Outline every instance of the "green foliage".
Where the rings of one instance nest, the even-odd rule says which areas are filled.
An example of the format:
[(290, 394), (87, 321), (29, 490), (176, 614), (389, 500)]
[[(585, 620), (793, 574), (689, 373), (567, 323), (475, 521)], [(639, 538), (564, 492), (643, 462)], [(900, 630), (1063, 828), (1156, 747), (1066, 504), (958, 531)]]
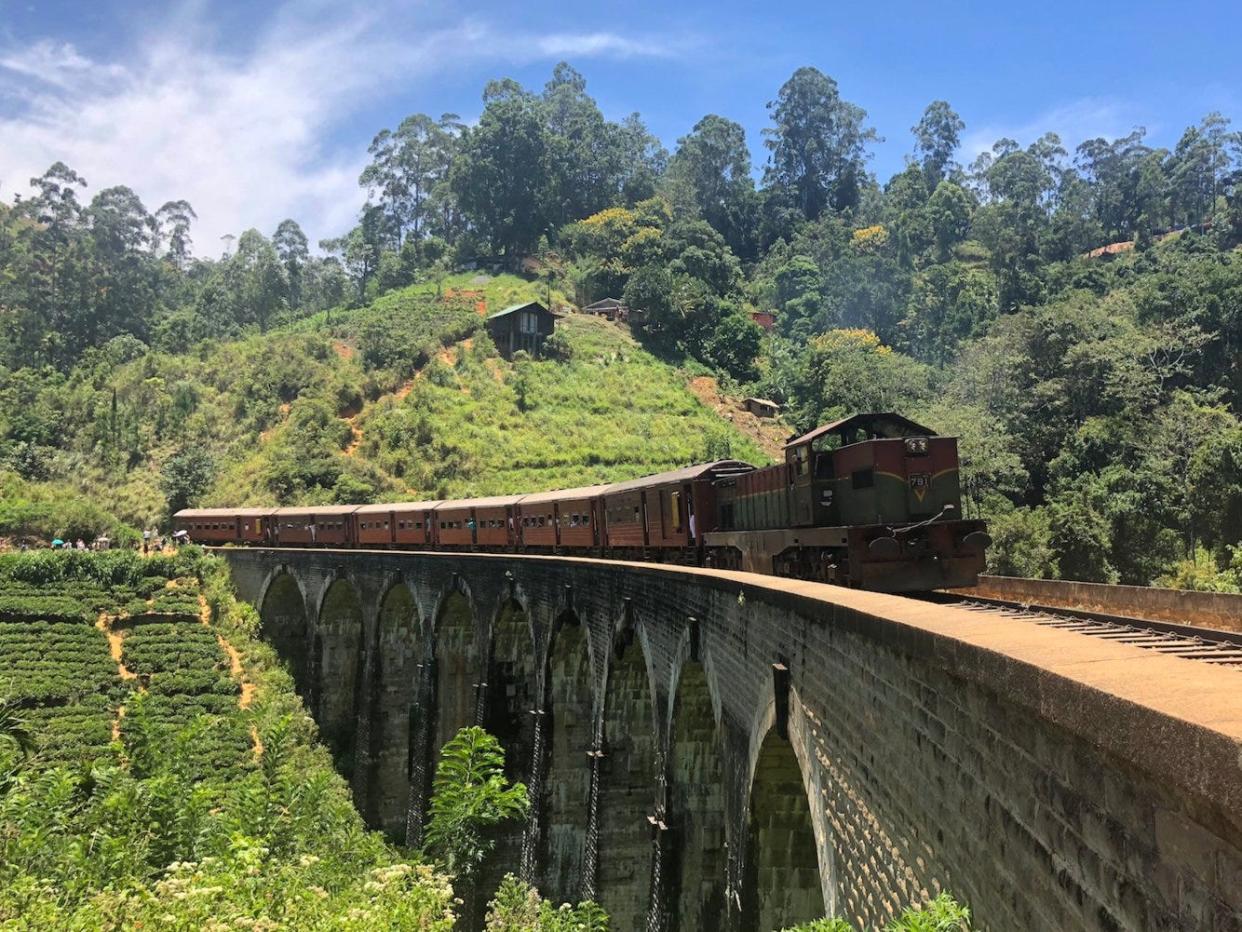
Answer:
[[(921, 906), (907, 908), (902, 914), (884, 927), (884, 932), (971, 932), (969, 908), (958, 904), (948, 893), (942, 893)], [(783, 932), (852, 932), (854, 927), (848, 922), (839, 918), (826, 918), (783, 930)]]
[(840, 918), (824, 918), (808, 923), (804, 923), (794, 927), (785, 928), (782, 932), (853, 932), (854, 928), (848, 921)]
[(968, 908), (960, 905), (947, 893), (942, 893), (923, 906), (908, 908), (900, 917), (888, 925), (888, 932), (970, 932), (970, 912)]
[(872, 332), (863, 330), (836, 330), (818, 336), (803, 348), (785, 340), (773, 347), (773, 362), (762, 383), (772, 397), (785, 400), (791, 421), (804, 430), (854, 412), (911, 410), (931, 396), (931, 372), (921, 364), (884, 346)]
[(387, 473), (401, 477), (407, 487), (426, 497), (517, 492), (537, 488), (569, 487), (623, 479), (671, 468), (702, 458), (707, 438), (724, 435), (739, 458), (762, 462), (764, 454), (704, 406), (686, 389), (683, 375), (641, 349), (616, 326), (580, 314), (565, 319), (557, 326), (571, 354), (568, 362), (517, 358), (511, 364), (467, 353), (455, 367), (435, 362), (412, 386), (406, 399), (381, 401), (360, 420), (363, 438), (360, 450)]
[(543, 899), (534, 887), (509, 874), (503, 880), (489, 906), (485, 927), (488, 932), (607, 932), (609, 925), (608, 915), (593, 901), (585, 901), (574, 907), (564, 903), (558, 907)]
[(181, 448), (166, 460), (161, 469), (161, 487), (166, 497), (168, 513), (173, 514), (196, 503), (209, 486), (214, 473), (214, 463), (210, 455), (199, 446)]
[(988, 551), (988, 571), (997, 575), (1036, 578), (1056, 578), (1059, 571), (1057, 552), (1053, 545), (1049, 514), (1046, 508), (1012, 508), (1006, 502), (1000, 507), (993, 507), (989, 512), (989, 533), (994, 542)]
[(1166, 573), (1154, 580), (1154, 585), (1170, 588), (1210, 592), (1235, 593), (1242, 592), (1242, 544), (1227, 547), (1227, 552), (1231, 559), (1224, 566), (1204, 548), (1198, 547), (1192, 557), (1175, 562)]
[(0, 533), (13, 537), (44, 542), (57, 538), (72, 541), (80, 538), (90, 542), (102, 534), (119, 541), (137, 539), (138, 531), (72, 488), (60, 483), (39, 483), (27, 481), (10, 472), (0, 472)]
[(471, 878), (496, 843), (486, 830), (505, 821), (523, 816), (529, 806), (525, 786), (520, 783), (509, 784), (504, 775), (504, 752), (497, 740), (481, 728), (475, 726), (462, 729), (444, 745), (436, 771), (424, 846), (427, 853), (460, 881)]
[[(0, 623), (0, 662), (16, 672), (11, 697), (0, 702), (0, 892), (0, 926), (67, 929), (204, 928), (223, 923), (275, 929), (413, 929), (449, 932), (455, 922), (449, 881), (426, 866), (411, 864), (364, 827), (326, 751), (314, 743), (314, 729), (269, 648), (254, 639), (254, 610), (235, 602), (222, 562), (191, 552), (177, 557), (142, 559), (131, 554), (12, 554), (0, 556), (0, 591), (27, 591), (39, 581), (83, 595), (112, 585), (110, 611), (131, 594), (196, 593), (190, 571), (201, 572), (215, 624), (145, 624), (125, 633), (123, 661), (139, 670), (149, 689), (122, 687), (104, 632), (88, 624)], [(257, 688), (251, 709), (239, 708), (237, 682), (225, 674), (216, 631), (226, 634), (245, 658), (245, 673)], [(179, 579), (177, 590), (151, 589), (170, 577)], [(117, 742), (111, 729), (123, 703)]]

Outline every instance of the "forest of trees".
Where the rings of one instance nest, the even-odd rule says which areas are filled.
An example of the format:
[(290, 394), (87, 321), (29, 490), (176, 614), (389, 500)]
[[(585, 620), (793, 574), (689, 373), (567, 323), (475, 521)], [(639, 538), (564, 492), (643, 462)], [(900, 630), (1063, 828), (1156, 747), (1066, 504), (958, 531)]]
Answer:
[[(792, 430), (855, 409), (898, 409), (962, 437), (968, 507), (994, 522), (994, 569), (1008, 573), (1236, 589), (1242, 578), (1242, 430), (1238, 418), (1242, 371), (1242, 138), (1218, 112), (1187, 128), (1172, 150), (1150, 145), (1141, 127), (1123, 138), (1087, 140), (1070, 153), (1052, 132), (1025, 146), (1003, 138), (968, 164), (961, 164), (964, 122), (946, 101), (933, 101), (913, 128), (905, 168), (883, 182), (868, 167), (877, 134), (862, 107), (843, 98), (834, 79), (811, 67), (800, 68), (775, 92), (758, 162), (738, 122), (706, 114), (668, 151), (635, 114), (617, 122), (604, 117), (580, 74), (562, 62), (540, 92), (505, 79), (487, 84), (478, 122), (416, 114), (375, 136), (360, 183), (366, 197), (355, 228), (312, 249), (297, 222), (285, 219), (270, 235), (247, 229), (219, 260), (192, 250), (193, 207), (175, 200), (152, 213), (128, 187), (107, 188), (84, 203), (85, 180), (59, 162), (32, 183), (32, 195), (0, 209), (0, 465), (27, 479), (45, 478), (58, 446), (57, 423), (25, 415), (16, 399), (105, 353), (124, 359), (151, 349), (172, 353), (273, 328), (475, 265), (544, 277), (581, 303), (613, 295), (647, 311), (639, 336), (658, 354), (783, 403)], [(777, 311), (777, 330), (765, 335), (750, 318), (757, 309)]]

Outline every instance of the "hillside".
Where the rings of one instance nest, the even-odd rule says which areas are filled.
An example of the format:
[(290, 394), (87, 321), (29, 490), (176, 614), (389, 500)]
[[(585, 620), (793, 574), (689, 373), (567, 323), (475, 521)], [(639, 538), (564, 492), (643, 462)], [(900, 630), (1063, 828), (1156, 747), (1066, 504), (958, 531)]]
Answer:
[(642, 349), (624, 327), (572, 313), (561, 322), (549, 359), (502, 361), (482, 331), (477, 300), (489, 307), (534, 296), (542, 286), (513, 276), (467, 274), (448, 278), (439, 299), (427, 284), (397, 289), (358, 309), (336, 309), (261, 335), (200, 344), (186, 354), (160, 353), (124, 337), (90, 353), (68, 375), (3, 380), (11, 429), (47, 439), (30, 452), (40, 460), (33, 481), (8, 474), (0, 534), (82, 537), (125, 523), (139, 527), (162, 522), (170, 499), (215, 504), (325, 503), (512, 492), (618, 480), (724, 454), (762, 462), (766, 455), (751, 439), (695, 397), (687, 374)]

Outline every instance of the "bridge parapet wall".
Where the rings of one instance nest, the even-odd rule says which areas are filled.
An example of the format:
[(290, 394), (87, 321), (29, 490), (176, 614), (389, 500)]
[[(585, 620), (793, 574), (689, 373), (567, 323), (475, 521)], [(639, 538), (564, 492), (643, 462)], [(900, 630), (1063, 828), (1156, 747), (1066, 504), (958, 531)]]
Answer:
[(1127, 616), (1236, 631), (1242, 631), (1242, 595), (1151, 587), (1112, 585), (1066, 580), (1049, 580), (996, 576), (981, 576), (977, 590), (958, 590), (963, 594), (976, 594), (984, 597)]
[[(560, 848), (556, 862), (582, 871), (578, 890), (600, 898), (620, 929), (766, 929), (822, 910), (870, 927), (943, 888), (970, 904), (983, 929), (1242, 929), (1242, 679), (1238, 673), (1067, 632), (894, 597), (747, 574), (572, 559), (376, 552), (224, 550), (241, 596), (261, 606), (278, 575), (292, 575), (306, 601), (307, 642), (314, 651), (318, 601), (336, 578), (350, 579), (361, 596), (363, 625), (374, 625), (379, 601), (395, 579), (410, 587), (426, 656), (434, 656), (442, 606), (450, 592), (464, 593), (474, 611), (476, 720), (483, 722), (502, 694), (532, 698), (535, 736), (516, 772), (534, 784), (565, 747), (590, 775), (574, 793), (539, 785), (518, 868), (538, 880), (550, 843)], [(570, 616), (584, 626), (589, 663), (556, 664), (589, 680), (591, 702), (559, 710), (548, 680), (558, 635)], [(530, 627), (527, 686), (505, 680), (515, 667), (491, 663), (498, 613), (510, 602), (520, 606)], [(715, 825), (723, 829), (723, 851), (714, 860), (694, 827)], [(425, 805), (425, 789), (411, 776), (411, 810)], [(424, 730), (418, 754), (429, 756), (438, 739)], [(709, 779), (720, 784), (718, 794), (683, 785)], [(359, 632), (365, 650), (379, 651), (373, 632)], [(633, 689), (632, 669), (645, 670), (644, 690)], [(633, 734), (606, 733), (618, 720)], [(575, 720), (589, 704), (590, 728)], [(377, 664), (359, 662), (364, 680)], [(365, 765), (391, 757), (377, 751)]]

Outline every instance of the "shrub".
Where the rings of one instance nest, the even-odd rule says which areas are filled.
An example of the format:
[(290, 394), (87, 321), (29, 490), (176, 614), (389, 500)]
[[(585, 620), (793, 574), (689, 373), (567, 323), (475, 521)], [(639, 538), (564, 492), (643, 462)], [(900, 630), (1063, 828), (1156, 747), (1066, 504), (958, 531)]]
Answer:
[(509, 874), (505, 877), (489, 907), (486, 920), (486, 932), (607, 932), (609, 925), (608, 915), (593, 901), (584, 901), (575, 907), (565, 903), (557, 907), (542, 898), (534, 887)]
[(462, 728), (443, 748), (433, 783), (433, 792), (425, 843), (427, 853), (460, 879), (472, 876), (496, 841), (484, 831), (502, 822), (525, 815), (528, 804), (525, 785), (519, 783), (509, 784), (504, 775), (504, 752), (497, 740), (479, 726)]

